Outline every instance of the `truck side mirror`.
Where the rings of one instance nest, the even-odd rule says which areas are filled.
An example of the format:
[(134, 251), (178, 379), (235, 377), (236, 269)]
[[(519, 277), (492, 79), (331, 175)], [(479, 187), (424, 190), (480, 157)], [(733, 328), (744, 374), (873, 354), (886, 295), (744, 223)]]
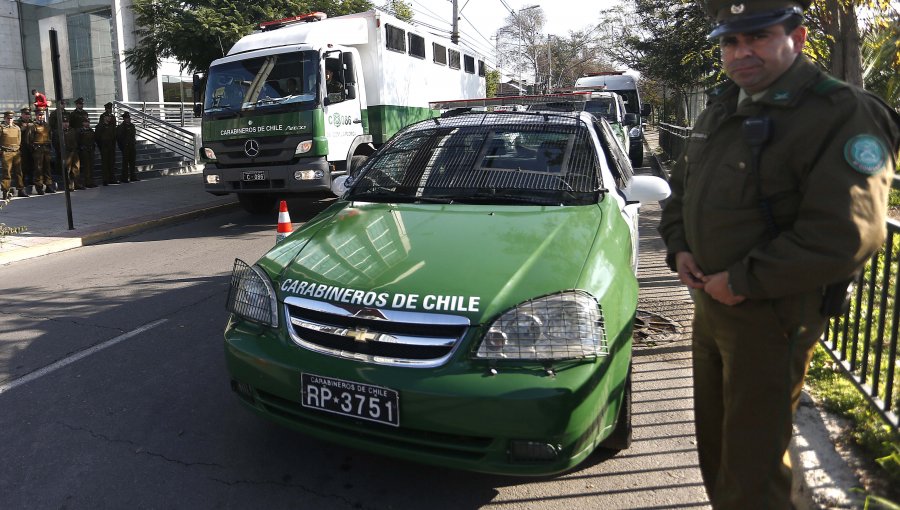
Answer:
[(638, 123), (638, 119), (636, 114), (632, 113), (626, 113), (624, 116), (623, 121), (623, 125), (628, 126), (636, 125)]
[(644, 104), (641, 106), (641, 110), (640, 112), (642, 116), (647, 116), (651, 115), (652, 111), (652, 105), (648, 104)]
[(345, 85), (346, 94), (346, 98), (349, 99), (354, 99), (356, 98), (356, 94), (355, 85), (353, 84), (349, 84)]

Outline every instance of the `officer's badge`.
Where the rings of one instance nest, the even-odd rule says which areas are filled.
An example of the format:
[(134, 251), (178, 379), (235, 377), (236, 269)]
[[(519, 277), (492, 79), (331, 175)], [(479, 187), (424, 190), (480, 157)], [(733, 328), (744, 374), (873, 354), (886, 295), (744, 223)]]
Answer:
[(874, 136), (866, 134), (861, 134), (854, 137), (847, 141), (844, 148), (844, 156), (846, 160), (852, 168), (861, 173), (867, 175), (874, 175), (880, 172), (884, 167), (887, 161), (887, 156), (888, 152), (882, 141)]
[(787, 101), (790, 97), (790, 92), (786, 91), (778, 91), (773, 94), (773, 100), (776, 101)]
[(744, 4), (733, 4), (730, 9), (731, 13), (736, 15), (741, 14), (744, 12), (745, 8)]

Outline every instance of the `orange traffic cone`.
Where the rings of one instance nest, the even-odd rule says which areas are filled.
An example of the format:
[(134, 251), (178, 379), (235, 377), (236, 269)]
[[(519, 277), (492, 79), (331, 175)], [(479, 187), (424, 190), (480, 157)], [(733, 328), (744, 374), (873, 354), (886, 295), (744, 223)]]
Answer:
[(276, 237), (276, 243), (280, 242), (292, 233), (293, 227), (290, 218), (286, 202), (285, 200), (280, 201)]

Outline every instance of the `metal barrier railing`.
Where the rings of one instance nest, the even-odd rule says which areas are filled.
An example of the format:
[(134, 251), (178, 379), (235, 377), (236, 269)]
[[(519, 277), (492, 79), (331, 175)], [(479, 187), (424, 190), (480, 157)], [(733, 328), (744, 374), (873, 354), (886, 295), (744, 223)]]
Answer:
[(168, 150), (195, 163), (199, 158), (200, 135), (161, 119), (157, 115), (160, 111), (149, 110), (150, 114), (126, 103), (115, 102), (115, 108), (120, 112), (128, 111), (132, 117), (132, 122), (137, 126), (140, 137)]
[(190, 103), (168, 102), (117, 102), (117, 104), (122, 104), (163, 121), (182, 127), (193, 127), (200, 126), (200, 119), (193, 116), (193, 105)]
[[(844, 316), (830, 320), (820, 343), (846, 376), (869, 402), (872, 407), (896, 432), (900, 426), (897, 415), (900, 408), (900, 362), (898, 358), (898, 330), (900, 326), (900, 286), (897, 281), (900, 276), (900, 222), (889, 218), (887, 222), (887, 237), (882, 249), (872, 257), (855, 282), (851, 297), (851, 306)], [(690, 128), (659, 123), (660, 146), (670, 160), (681, 155), (690, 133)], [(893, 190), (900, 190), (900, 177), (895, 176), (892, 185)]]

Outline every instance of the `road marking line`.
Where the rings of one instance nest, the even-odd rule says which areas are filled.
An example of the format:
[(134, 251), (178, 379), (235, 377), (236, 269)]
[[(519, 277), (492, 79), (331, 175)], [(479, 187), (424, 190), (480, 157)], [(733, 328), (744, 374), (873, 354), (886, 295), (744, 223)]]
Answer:
[(168, 321), (168, 319), (160, 319), (155, 321), (101, 343), (44, 367), (38, 370), (4, 384), (0, 385), (0, 394), (37, 379), (104, 349), (147, 331)]

